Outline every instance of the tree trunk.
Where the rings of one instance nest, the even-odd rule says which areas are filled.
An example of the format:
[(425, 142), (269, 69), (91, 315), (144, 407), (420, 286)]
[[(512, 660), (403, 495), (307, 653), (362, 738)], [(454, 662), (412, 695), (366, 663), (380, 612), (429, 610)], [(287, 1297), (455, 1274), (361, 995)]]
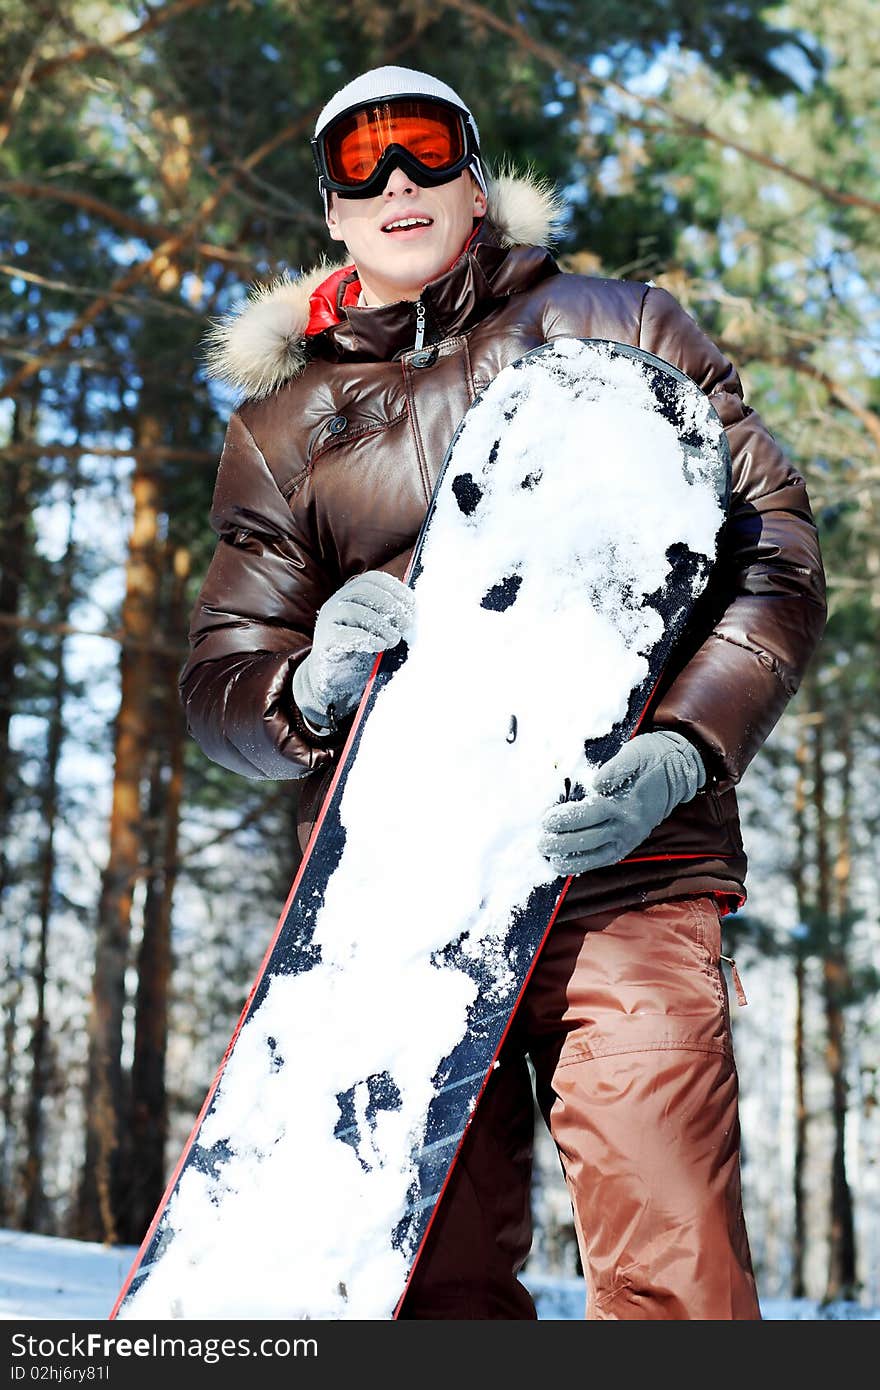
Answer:
[[(157, 553), (159, 514), (159, 479), (155, 463), (138, 459), (133, 478), (134, 515), (126, 570), (126, 592), (122, 610), (121, 694), (114, 735), (114, 774), (108, 858), (102, 879), (97, 918), (95, 967), (90, 1005), (88, 1070), (86, 1086), (86, 1149), (76, 1210), (76, 1230), (80, 1238), (114, 1243), (118, 1238), (119, 1218), (118, 1168), (121, 1118), (126, 1112), (122, 1066), (123, 1020), (126, 968), (128, 964), (133, 889), (143, 861), (143, 789), (152, 737), (152, 694), (153, 658), (147, 644), (155, 632), (160, 568)], [(136, 446), (155, 447), (162, 437), (158, 408), (142, 394)]]
[[(64, 637), (60, 635), (55, 644), (51, 710), (48, 732), (40, 812), (44, 835), (41, 857), (38, 912), (39, 926), (38, 959), (35, 974), (36, 1005), (31, 1042), (32, 1064), (25, 1123), (26, 1153), (22, 1176), (23, 1198), (23, 1224), (26, 1230), (45, 1231), (46, 1204), (43, 1179), (44, 1109), (48, 1081), (49, 1038), (46, 1008), (46, 988), (53, 886), (55, 878), (55, 834), (59, 804), (58, 770), (64, 737), (64, 709), (67, 687), (64, 659)], [(68, 536), (62, 564), (56, 618), (61, 626), (68, 621), (72, 599), (76, 553), (74, 536), (77, 478), (76, 471), (70, 480)]]
[[(848, 983), (848, 973), (842, 939), (842, 924), (834, 919), (829, 840), (829, 821), (825, 767), (825, 719), (816, 723), (814, 750), (814, 793), (816, 808), (817, 907), (828, 937), (823, 962), (823, 995), (826, 1024), (826, 1058), (832, 1089), (833, 1152), (832, 1157), (828, 1270), (825, 1300), (851, 1299), (856, 1297), (854, 1228), (851, 1196), (846, 1171), (845, 1137), (848, 1100), (843, 1002)], [(817, 684), (818, 714), (823, 715), (821, 692)]]
[[(799, 938), (795, 944), (795, 973), (796, 1007), (794, 1042), (794, 1129), (793, 1194), (794, 1208), (791, 1289), (792, 1298), (806, 1298), (805, 1264), (806, 1246), (806, 1194), (805, 1179), (807, 1155), (807, 1107), (806, 1102), (804, 1018), (806, 975), (804, 944)], [(806, 923), (807, 894), (806, 879), (807, 843), (805, 769), (809, 752), (806, 729), (801, 735), (796, 755), (798, 771), (796, 784), (794, 813), (796, 846), (793, 876), (799, 923)]]
[[(21, 1000), (23, 972), (22, 958), (27, 936), (23, 925), (15, 925), (7, 918), (3, 988), (3, 1071), (0, 1117), (3, 1127), (0, 1148), (0, 1224), (11, 1224), (18, 1205), (18, 1193), (14, 1190), (17, 1156), (15, 1151), (18, 1008)], [(34, 464), (4, 459), (0, 479), (0, 613), (12, 615), (19, 613), (31, 549), (30, 520), (34, 482)], [(17, 670), (21, 657), (20, 634), (12, 624), (0, 629), (0, 766), (4, 770), (0, 782), (0, 902), (8, 902), (12, 876), (7, 849), (12, 839), (12, 819), (16, 802), (17, 778), (13, 770), (10, 740), (11, 719), (17, 704), (19, 681)], [(10, 442), (15, 445), (34, 439), (37, 414), (37, 391), (26, 390), (14, 401)]]
[(834, 1296), (854, 1300), (858, 1298), (857, 1255), (852, 1194), (847, 1175), (845, 1152), (845, 1136), (848, 1105), (848, 1085), (846, 1077), (845, 1001), (851, 994), (851, 981), (847, 948), (851, 918), (850, 909), (852, 798), (852, 729), (850, 709), (848, 705), (842, 713), (838, 727), (837, 750), (841, 756), (841, 810), (838, 824), (837, 855), (834, 870), (836, 926), (833, 957), (835, 989), (834, 994), (835, 1046), (840, 1059), (834, 1097), (835, 1133), (835, 1150), (832, 1199), (832, 1228), (835, 1232), (829, 1285), (840, 1291)]
[[(179, 661), (166, 657), (160, 662), (157, 692), (157, 729), (161, 734), (151, 780), (149, 824), (153, 842), (145, 902), (143, 934), (139, 956), (134, 1051), (131, 1082), (131, 1115), (124, 1187), (127, 1195), (121, 1216), (120, 1237), (128, 1243), (140, 1243), (164, 1193), (168, 1121), (165, 1070), (168, 1029), (168, 1007), (171, 970), (171, 928), (174, 885), (176, 880), (179, 828), (183, 784), (186, 725), (177, 684)], [(186, 628), (188, 552), (180, 547), (173, 556), (171, 589), (166, 606), (166, 630), (170, 637)]]
[[(31, 547), (30, 522), (34, 481), (34, 464), (25, 460), (4, 458), (0, 475), (0, 597), (0, 613), (13, 616), (19, 612)], [(16, 705), (17, 682), (16, 670), (20, 657), (20, 635), (15, 625), (4, 625), (0, 631), (0, 766), (5, 770), (0, 782), (0, 900), (9, 882), (9, 868), (6, 848), (10, 842), (10, 824), (13, 807), (15, 780), (10, 773), (10, 724)], [(13, 404), (10, 443), (14, 445), (32, 441), (34, 436), (37, 414), (37, 399), (33, 390), (21, 395)]]
[(17, 1221), (18, 1194), (15, 1189), (14, 1180), (17, 1158), (15, 1139), (16, 1129), (16, 1099), (18, 1011), (21, 1000), (23, 969), (21, 962), (25, 940), (25, 933), (20, 929), (13, 934), (10, 930), (11, 939), (7, 948), (3, 1006), (3, 1039), (4, 1073), (2, 1104), (0, 1111), (3, 1126), (2, 1145), (0, 1152), (0, 1223), (12, 1227)]

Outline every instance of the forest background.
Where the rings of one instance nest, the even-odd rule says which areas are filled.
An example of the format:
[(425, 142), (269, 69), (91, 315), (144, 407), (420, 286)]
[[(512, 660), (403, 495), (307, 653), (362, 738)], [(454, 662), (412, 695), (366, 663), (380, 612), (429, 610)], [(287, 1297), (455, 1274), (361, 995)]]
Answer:
[[(344, 0), (172, 0), (153, 5), (101, 0), (0, 0), (0, 1001), (0, 1226), (112, 1243), (139, 1242), (211, 1081), (295, 874), (295, 782), (249, 782), (209, 762), (186, 734), (176, 688), (190, 612), (215, 543), (207, 515), (231, 397), (205, 378), (202, 341), (208, 322), (283, 268), (295, 274), (334, 251), (323, 224), (308, 143), (318, 109), (346, 79), (387, 61), (432, 70), (472, 102), (489, 165), (528, 168), (554, 183), (567, 201), (557, 249), (563, 268), (665, 285), (740, 368), (747, 396), (808, 480), (829, 577), (830, 623), (806, 680), (741, 784), (744, 832), (751, 859), (749, 904), (725, 924), (725, 954), (736, 956), (751, 1002), (733, 1013), (741, 1085), (746, 1213), (762, 1293), (877, 1302), (880, 1292), (878, 913), (878, 590), (880, 150), (880, 32), (873, 0), (799, 1), (770, 7), (747, 0), (522, 0)], [(555, 1154), (543, 1138), (535, 1177), (535, 1270), (576, 1273), (577, 1251)]]

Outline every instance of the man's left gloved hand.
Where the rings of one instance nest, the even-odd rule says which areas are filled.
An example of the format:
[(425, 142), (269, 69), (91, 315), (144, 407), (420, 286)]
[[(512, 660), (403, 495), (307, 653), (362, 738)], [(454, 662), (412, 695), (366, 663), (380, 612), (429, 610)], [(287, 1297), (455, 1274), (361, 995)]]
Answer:
[(670, 731), (659, 731), (635, 736), (599, 769), (587, 799), (556, 804), (543, 815), (539, 849), (559, 874), (574, 875), (616, 863), (644, 841), (653, 829), (680, 803), (691, 799), (705, 782), (705, 770), (699, 752), (684, 736)]

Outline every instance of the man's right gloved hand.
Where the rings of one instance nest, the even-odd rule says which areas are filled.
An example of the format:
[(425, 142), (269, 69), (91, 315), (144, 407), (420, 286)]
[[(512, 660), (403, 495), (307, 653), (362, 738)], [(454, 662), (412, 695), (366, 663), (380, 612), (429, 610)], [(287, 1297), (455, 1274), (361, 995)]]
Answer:
[(415, 615), (415, 596), (413, 590), (393, 576), (381, 571), (369, 571), (347, 581), (318, 611), (311, 653), (295, 670), (292, 686), (293, 696), (300, 711), (317, 733), (324, 733), (357, 706), (378, 652), (393, 648), (409, 631)]

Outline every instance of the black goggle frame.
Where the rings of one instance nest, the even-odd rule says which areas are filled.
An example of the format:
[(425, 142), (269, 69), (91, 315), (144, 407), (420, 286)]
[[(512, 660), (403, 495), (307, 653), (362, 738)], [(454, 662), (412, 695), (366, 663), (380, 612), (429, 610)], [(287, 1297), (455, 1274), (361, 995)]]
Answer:
[[(350, 198), (366, 198), (376, 196), (382, 192), (392, 167), (399, 165), (416, 184), (423, 187), (436, 187), (452, 181), (480, 157), (472, 126), (461, 109), (438, 98), (427, 98), (423, 93), (401, 94), (391, 98), (381, 98), (368, 102), (360, 102), (342, 112), (317, 136), (311, 139), (310, 144), (318, 175), (319, 189), (323, 192), (334, 192), (339, 196)], [(430, 102), (453, 112), (461, 125), (464, 151), (461, 157), (449, 168), (438, 170), (425, 165), (403, 145), (391, 144), (384, 151), (368, 179), (355, 185), (340, 182), (331, 178), (326, 161), (325, 140), (338, 123), (357, 111), (380, 105), (387, 100), (405, 100)]]

